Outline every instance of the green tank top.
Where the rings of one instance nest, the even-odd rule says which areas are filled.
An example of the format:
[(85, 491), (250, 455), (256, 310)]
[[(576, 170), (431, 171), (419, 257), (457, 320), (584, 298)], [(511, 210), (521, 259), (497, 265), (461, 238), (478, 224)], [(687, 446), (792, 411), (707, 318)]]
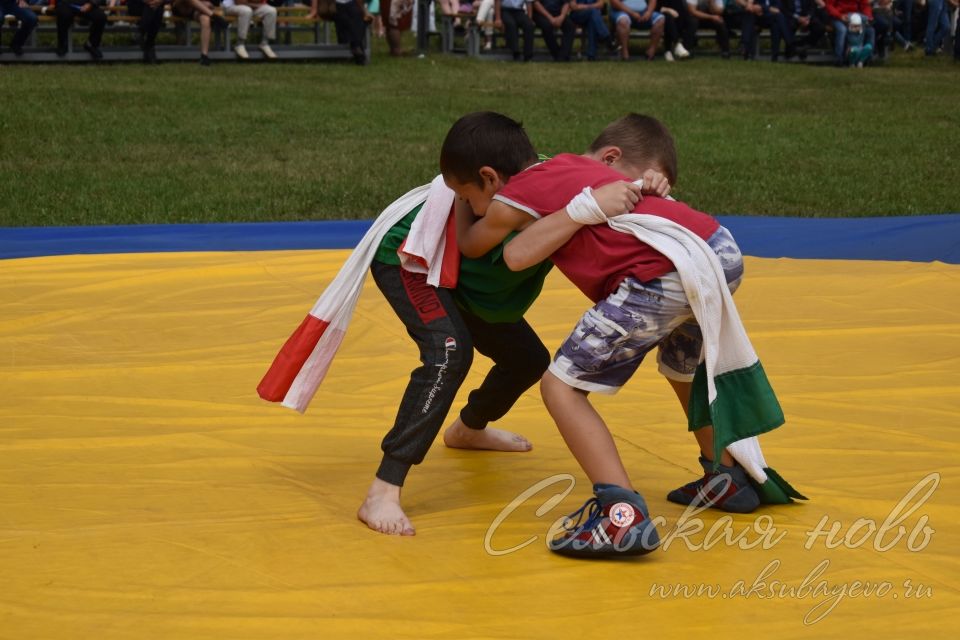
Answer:
[[(474, 259), (462, 257), (457, 287), (454, 291), (454, 299), (459, 307), (489, 323), (510, 323), (519, 321), (541, 292), (544, 280), (553, 265), (547, 261), (518, 272), (511, 271), (503, 260), (503, 247), (517, 233), (513, 233), (501, 244), (482, 256)], [(409, 233), (412, 224), (423, 205), (418, 205), (386, 233), (375, 254), (375, 260), (386, 264), (401, 265), (397, 251)]]
[(474, 259), (462, 258), (458, 283), (454, 293), (454, 298), (459, 307), (489, 323), (510, 323), (519, 321), (540, 294), (545, 279), (553, 265), (549, 260), (520, 271), (511, 271), (503, 259), (504, 245), (517, 234), (512, 233), (499, 245), (483, 256)]

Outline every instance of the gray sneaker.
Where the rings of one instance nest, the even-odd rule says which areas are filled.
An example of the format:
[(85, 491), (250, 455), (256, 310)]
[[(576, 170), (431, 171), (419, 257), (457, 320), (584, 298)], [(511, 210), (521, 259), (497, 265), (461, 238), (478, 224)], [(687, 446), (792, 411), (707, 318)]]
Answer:
[(272, 60), (276, 59), (278, 57), (271, 47), (269, 43), (265, 42), (259, 45), (259, 48), (263, 54), (265, 58)]
[(738, 465), (731, 467), (720, 465), (714, 472), (712, 462), (701, 456), (699, 460), (704, 470), (703, 477), (670, 492), (666, 498), (671, 502), (683, 505), (705, 506), (735, 513), (751, 513), (761, 504), (759, 496), (753, 487), (743, 468)]
[(582, 558), (627, 556), (647, 554), (657, 548), (660, 542), (657, 530), (649, 515), (645, 501), (640, 494), (615, 485), (597, 483), (594, 487), (595, 497), (590, 498), (582, 507), (566, 518), (564, 533), (550, 541), (550, 550), (561, 555)]

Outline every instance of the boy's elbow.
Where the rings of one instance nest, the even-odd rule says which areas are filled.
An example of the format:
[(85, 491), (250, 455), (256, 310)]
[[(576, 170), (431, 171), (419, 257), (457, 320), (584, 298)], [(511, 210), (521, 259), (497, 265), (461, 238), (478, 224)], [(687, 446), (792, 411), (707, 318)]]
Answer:
[(472, 259), (481, 257), (486, 252), (478, 250), (478, 248), (468, 244), (463, 245), (458, 245), (459, 251), (464, 257)]
[(508, 268), (512, 271), (519, 271), (524, 269), (530, 265), (525, 264), (523, 258), (512, 244), (507, 244), (504, 249), (503, 255), (504, 261)]

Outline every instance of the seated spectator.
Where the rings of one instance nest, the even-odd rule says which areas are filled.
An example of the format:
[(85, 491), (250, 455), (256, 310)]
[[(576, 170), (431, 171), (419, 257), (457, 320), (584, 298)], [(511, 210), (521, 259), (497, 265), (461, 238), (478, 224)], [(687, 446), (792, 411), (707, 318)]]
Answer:
[(865, 38), (865, 29), (864, 20), (859, 13), (851, 14), (847, 25), (848, 29), (846, 41), (845, 62), (848, 66), (861, 68), (870, 61), (873, 51), (872, 44)]
[[(834, 29), (834, 49), (835, 63), (839, 66), (843, 66), (846, 61), (845, 55), (846, 51), (846, 40), (850, 18), (854, 14), (859, 14), (868, 21), (872, 21), (872, 11), (869, 0), (826, 0), (826, 9)], [(865, 42), (869, 43), (872, 49), (874, 45), (874, 32), (868, 23), (863, 25)]]
[[(576, 26), (569, 17), (570, 11), (568, 0), (534, 0), (533, 7), (533, 21), (541, 30), (546, 45), (554, 61), (569, 62), (575, 34)], [(561, 39), (558, 45), (557, 32), (558, 28), (561, 33)]]
[(155, 51), (155, 40), (158, 33), (163, 24), (164, 14), (164, 0), (128, 0), (127, 6), (129, 15), (139, 17), (139, 29), (141, 37), (141, 47), (143, 51), (143, 63), (148, 64), (159, 64)]
[(691, 24), (694, 34), (699, 28), (714, 29), (718, 46), (724, 59), (730, 58), (730, 42), (729, 33), (723, 16), (724, 8), (724, 0), (686, 0), (691, 18)]
[(215, 9), (212, 3), (204, 0), (173, 0), (171, 8), (173, 15), (198, 22), (201, 28), (200, 45), (200, 66), (210, 66), (209, 47), (212, 28), (221, 29), (226, 27), (227, 23), (219, 13), (220, 9)]
[(586, 56), (589, 61), (596, 61), (598, 43), (604, 44), (610, 53), (615, 53), (619, 48), (609, 30), (602, 14), (606, 0), (570, 0), (569, 4), (571, 21), (584, 29), (587, 37)]
[(788, 25), (786, 16), (781, 10), (780, 0), (747, 0), (743, 17), (742, 30), (742, 41), (745, 59), (754, 59), (757, 53), (758, 45), (757, 36), (758, 28), (768, 28), (771, 33), (771, 61), (777, 62), (779, 58), (781, 40), (785, 41), (785, 53), (787, 58), (791, 58), (795, 54), (793, 35)]
[(495, 18), (495, 0), (481, 0), (478, 7), (476, 19), (478, 24), (482, 26), (485, 39), (484, 41), (483, 50), (488, 51), (492, 50)]
[[(525, 0), (495, 0), (495, 25), (497, 29), (504, 30), (507, 43), (515, 61), (523, 60), (525, 63), (533, 58), (534, 36), (534, 24), (530, 16), (531, 12), (530, 4)], [(522, 54), (519, 46), (518, 31), (523, 31), (523, 45)]]
[(0, 0), (0, 26), (1, 28), (5, 16), (9, 15), (14, 17), (19, 22), (19, 26), (13, 37), (10, 46), (11, 51), (17, 56), (23, 55), (23, 46), (31, 33), (36, 26), (38, 20), (35, 13), (26, 7), (26, 3), (18, 0)]
[[(673, 56), (666, 57), (683, 58), (690, 57), (696, 46), (696, 39), (697, 22), (690, 12), (687, 0), (659, 0), (659, 10), (666, 16), (673, 19), (676, 27), (677, 38), (676, 42), (680, 43), (679, 51), (672, 51)], [(666, 26), (664, 39), (666, 48), (668, 51), (677, 47), (670, 45)]]
[[(787, 17), (787, 25), (794, 40), (797, 53), (802, 60), (806, 58), (808, 48), (816, 46), (826, 32), (827, 16), (825, 8), (825, 0), (783, 0), (783, 10)], [(806, 35), (800, 38), (798, 32), (805, 31)]]
[(86, 2), (79, 0), (72, 2), (61, 0), (55, 7), (57, 30), (57, 44), (56, 55), (61, 58), (68, 53), (68, 40), (70, 33), (70, 29), (76, 18), (90, 23), (88, 38), (83, 47), (95, 62), (103, 58), (100, 48), (103, 32), (108, 18), (96, 0), (90, 0)]
[[(611, 0), (611, 20), (613, 24), (620, 49), (621, 59), (625, 61), (629, 59), (629, 37), (631, 28), (644, 29), (650, 29), (650, 43), (645, 52), (647, 60), (651, 61), (655, 59), (660, 42), (664, 37), (669, 22), (671, 26), (670, 39), (677, 41), (678, 37), (674, 21), (656, 10), (657, 0), (651, 0), (648, 5), (647, 0)], [(668, 60), (673, 59), (673, 54), (668, 47), (666, 53), (670, 54)]]
[(372, 17), (367, 10), (363, 0), (336, 0), (336, 14), (334, 19), (338, 43), (343, 44), (349, 44), (354, 61), (358, 66), (367, 64), (366, 49), (366, 24), (372, 21)]
[(238, 59), (245, 60), (250, 59), (246, 47), (246, 41), (252, 19), (256, 18), (262, 22), (262, 37), (259, 47), (266, 59), (276, 59), (277, 57), (270, 44), (276, 37), (277, 9), (263, 0), (222, 0), (222, 8), (226, 16), (233, 16), (237, 18), (237, 43), (233, 49)]

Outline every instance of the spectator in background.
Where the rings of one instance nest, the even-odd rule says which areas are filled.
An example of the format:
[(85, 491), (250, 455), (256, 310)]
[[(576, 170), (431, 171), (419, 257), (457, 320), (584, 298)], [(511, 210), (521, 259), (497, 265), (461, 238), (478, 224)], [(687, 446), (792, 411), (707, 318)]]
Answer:
[(11, 51), (18, 56), (23, 55), (23, 46), (31, 33), (36, 26), (37, 22), (36, 14), (28, 8), (26, 2), (22, 0), (0, 0), (0, 28), (4, 20), (4, 16), (10, 15), (19, 21), (19, 26), (12, 39), (10, 46)]
[(495, 0), (481, 0), (478, 7), (476, 19), (478, 24), (482, 26), (485, 39), (483, 48), (486, 52), (492, 50), (495, 18)]
[(690, 57), (696, 46), (696, 37), (697, 21), (690, 12), (687, 0), (658, 0), (659, 10), (666, 16), (674, 21), (677, 37), (675, 41), (669, 42), (669, 28), (665, 26), (665, 33), (664, 37), (665, 47), (668, 51), (674, 49), (673, 42), (680, 44), (680, 51), (687, 55), (681, 55), (672, 50), (672, 56), (665, 56), (668, 60), (670, 57), (681, 58)]
[(899, 44), (906, 51), (913, 47), (902, 35), (902, 20), (895, 10), (893, 0), (875, 0), (872, 6), (873, 19), (873, 26), (875, 34), (875, 53), (878, 58), (885, 59), (888, 48), (892, 48), (893, 41)]
[[(725, 60), (730, 58), (730, 41), (729, 32), (723, 16), (724, 10), (724, 0), (686, 0), (691, 21), (691, 27), (694, 34), (701, 28), (714, 30), (716, 34), (716, 40), (722, 56)], [(688, 51), (691, 46), (687, 46)]]
[(90, 22), (88, 38), (83, 46), (95, 62), (103, 58), (100, 48), (103, 32), (108, 18), (96, 0), (76, 0), (72, 1), (60, 0), (55, 7), (57, 31), (57, 43), (56, 56), (63, 57), (68, 53), (68, 40), (70, 33), (70, 29), (76, 18)]
[(858, 13), (851, 14), (847, 25), (848, 29), (846, 41), (845, 61), (848, 66), (861, 68), (872, 59), (873, 49), (872, 44), (868, 42), (865, 36), (865, 31), (864, 18)]
[(357, 65), (365, 65), (367, 61), (366, 54), (366, 24), (372, 20), (372, 16), (368, 13), (363, 0), (336, 0), (336, 6), (335, 25), (338, 43), (343, 44), (349, 44), (354, 61)]
[(163, 24), (164, 0), (128, 0), (127, 6), (129, 15), (139, 17), (139, 29), (141, 36), (141, 46), (143, 53), (143, 63), (148, 64), (159, 64), (155, 51), (155, 40), (158, 33)]
[(846, 40), (850, 19), (853, 14), (860, 14), (865, 20), (863, 25), (864, 41), (870, 44), (871, 51), (874, 45), (874, 32), (868, 21), (872, 21), (873, 17), (869, 0), (826, 0), (826, 9), (834, 28), (834, 53), (837, 66), (842, 66), (845, 62)]
[(380, 9), (380, 0), (367, 0), (367, 11), (372, 17), (372, 30), (376, 37), (381, 38), (385, 37), (385, 29), (381, 18)]
[(954, 33), (953, 31), (954, 41), (954, 48), (953, 55), (955, 61), (960, 62), (960, 0), (950, 0), (950, 3), (953, 7), (954, 12), (953, 17)]
[(771, 33), (771, 62), (777, 62), (779, 58), (781, 40), (785, 41), (785, 56), (790, 59), (795, 53), (794, 41), (792, 32), (789, 28), (786, 15), (781, 9), (780, 0), (747, 0), (743, 17), (742, 33), (742, 41), (745, 59), (754, 59), (757, 53), (758, 47), (757, 35), (759, 27), (764, 27), (769, 29)]
[[(901, 38), (905, 43), (903, 46), (904, 51), (910, 51), (913, 47), (913, 15), (915, 0), (895, 0), (894, 7), (894, 14), (899, 17)], [(896, 41), (900, 42), (900, 38)]]
[(949, 16), (945, 0), (927, 0), (927, 19), (924, 43), (925, 54), (928, 56), (936, 55), (941, 49), (945, 39), (949, 34), (950, 29)]
[[(650, 43), (645, 52), (648, 61), (654, 60), (661, 40), (663, 39), (669, 22), (671, 26), (671, 33), (668, 39), (678, 42), (678, 35), (672, 18), (668, 19), (665, 15), (656, 10), (657, 0), (651, 0), (648, 4), (647, 0), (611, 0), (611, 20), (613, 24), (620, 49), (621, 59), (625, 61), (629, 59), (629, 37), (631, 28), (644, 29), (650, 29)], [(674, 55), (668, 48), (666, 52), (670, 54), (668, 60), (672, 60)]]
[[(806, 58), (808, 48), (816, 46), (826, 32), (827, 17), (825, 0), (782, 0), (784, 13), (787, 17), (787, 23), (791, 36), (794, 40), (796, 51), (802, 61)], [(798, 33), (805, 30), (806, 35), (801, 38)]]
[(246, 41), (252, 19), (256, 18), (262, 22), (262, 37), (259, 47), (265, 58), (270, 59), (278, 58), (269, 43), (276, 38), (277, 9), (263, 0), (222, 0), (222, 7), (225, 15), (237, 17), (237, 43), (233, 49), (238, 59), (249, 60), (249, 54), (246, 48)]
[(410, 31), (413, 20), (413, 12), (415, 5), (415, 0), (381, 0), (381, 13), (386, 33), (390, 56), (401, 56), (403, 52), (401, 46), (402, 31)]
[(570, 17), (574, 24), (583, 28), (587, 36), (586, 56), (589, 61), (596, 61), (598, 43), (605, 44), (610, 53), (615, 53), (619, 48), (609, 30), (602, 14), (602, 10), (606, 4), (606, 0), (570, 0), (569, 6), (571, 10)]
[(212, 3), (204, 0), (173, 0), (171, 8), (173, 15), (189, 20), (194, 20), (199, 23), (201, 28), (200, 41), (200, 66), (210, 66), (209, 49), (212, 28), (222, 29), (227, 26), (226, 21), (218, 14)]
[[(576, 26), (570, 18), (570, 7), (567, 0), (534, 0), (533, 7), (533, 21), (541, 30), (546, 45), (554, 61), (569, 62), (575, 34)], [(561, 38), (558, 44), (556, 31), (560, 30)]]
[[(504, 30), (507, 43), (515, 61), (523, 60), (525, 63), (533, 58), (534, 36), (534, 24), (530, 16), (531, 12), (530, 5), (526, 0), (495, 0), (495, 25), (497, 29)], [(521, 29), (523, 33), (523, 48), (521, 53), (519, 44), (518, 33)]]

